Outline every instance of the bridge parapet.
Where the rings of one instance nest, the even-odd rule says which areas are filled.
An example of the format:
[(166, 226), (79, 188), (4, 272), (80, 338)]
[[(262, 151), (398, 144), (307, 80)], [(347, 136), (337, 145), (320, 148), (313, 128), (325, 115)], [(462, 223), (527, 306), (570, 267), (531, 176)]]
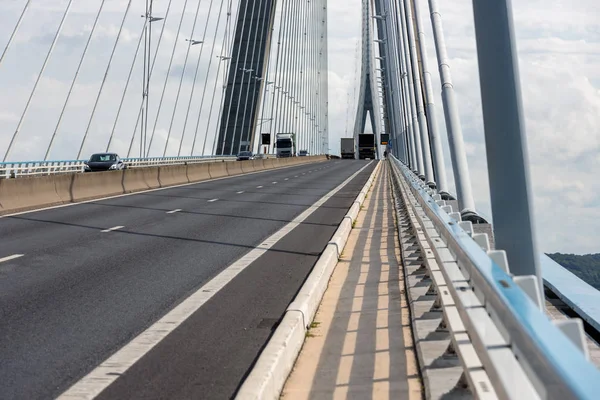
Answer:
[(441, 198), (401, 162), (392, 157), (395, 184), (399, 198), (407, 207), (406, 228), (412, 230), (412, 237), (420, 250), (423, 266), (432, 283), (428, 292), (437, 295), (433, 307), (444, 312), (440, 328), (449, 332), (451, 338), (450, 351), (458, 355), (464, 373), (458, 384), (466, 384), (477, 397), (493, 394), (501, 398), (572, 398), (591, 399), (596, 397), (600, 387), (600, 371), (588, 360), (581, 320), (575, 319), (551, 322), (542, 310), (544, 305), (538, 295), (537, 280), (534, 276), (512, 276), (504, 250), (490, 250), (488, 235), (474, 233), (472, 224), (461, 220), (460, 213), (454, 212), (450, 206), (443, 205)]

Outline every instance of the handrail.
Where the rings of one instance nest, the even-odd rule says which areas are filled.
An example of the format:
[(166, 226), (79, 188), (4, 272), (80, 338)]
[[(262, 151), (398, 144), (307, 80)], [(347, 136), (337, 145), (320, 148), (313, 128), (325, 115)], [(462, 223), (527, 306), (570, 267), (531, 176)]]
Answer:
[[(576, 398), (581, 399), (595, 399), (600, 391), (600, 371), (586, 359), (584, 353), (557, 327), (548, 318), (515, 282), (509, 273), (505, 272), (473, 239), (463, 228), (465, 223), (458, 224), (456, 212), (452, 214), (453, 218), (440, 207), (431, 195), (432, 191), (411, 171), (395, 158), (391, 157), (393, 164), (426, 216), (419, 216), (423, 225), (422, 217), (430, 220), (449, 250), (465, 277), (466, 281), (485, 309), (510, 347), (515, 359), (519, 362), (541, 398), (556, 399)], [(464, 296), (454, 291), (452, 295), (459, 309), (473, 343), (476, 347), (484, 367), (495, 385), (506, 385), (512, 383), (499, 378), (502, 373), (507, 374), (500, 365), (494, 365), (493, 358), (485, 356), (491, 349), (485, 346), (486, 342), (485, 333), (476, 327), (477, 321), (469, 320), (470, 308), (463, 302)], [(495, 387), (497, 393), (515, 393), (509, 388)]]

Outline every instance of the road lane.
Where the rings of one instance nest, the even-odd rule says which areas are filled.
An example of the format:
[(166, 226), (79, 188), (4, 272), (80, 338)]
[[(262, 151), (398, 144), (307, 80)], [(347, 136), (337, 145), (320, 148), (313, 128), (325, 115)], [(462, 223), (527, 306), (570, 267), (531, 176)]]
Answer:
[[(56, 396), (163, 315), (180, 301), (297, 215), (319, 198), (363, 166), (365, 162), (333, 163), (306, 178), (293, 180), (291, 173), (312, 169), (307, 167), (275, 171), (136, 195), (0, 219), (1, 254), (24, 253), (24, 257), (0, 265), (0, 356), (0, 380), (3, 384), (3, 393), (9, 398), (32, 398)], [(324, 228), (320, 221), (306, 223), (318, 232)], [(268, 189), (254, 190), (256, 182), (269, 183)], [(319, 242), (316, 234), (303, 238), (304, 242)], [(280, 180), (290, 177), (286, 184), (270, 185), (272, 181)], [(307, 255), (300, 250), (284, 252), (289, 255)], [(99, 232), (116, 226), (125, 227), (109, 233)], [(6, 222), (16, 238), (6, 234)], [(298, 288), (303, 278), (296, 277), (294, 281)], [(173, 215), (166, 212), (176, 209), (183, 210)], [(248, 190), (243, 195), (237, 194), (240, 189)], [(220, 198), (217, 202), (207, 203), (212, 198)], [(24, 251), (12, 249), (18, 245)], [(294, 294), (284, 290), (287, 296)]]

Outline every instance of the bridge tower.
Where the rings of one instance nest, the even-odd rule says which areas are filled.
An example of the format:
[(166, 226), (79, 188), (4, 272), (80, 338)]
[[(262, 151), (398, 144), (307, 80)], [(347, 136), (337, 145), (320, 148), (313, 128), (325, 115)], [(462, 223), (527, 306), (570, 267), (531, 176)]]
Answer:
[(355, 121), (354, 132), (355, 141), (358, 143), (358, 135), (364, 132), (367, 115), (369, 115), (371, 123), (371, 127), (375, 135), (376, 147), (376, 157), (379, 158), (379, 136), (382, 131), (381, 127), (382, 121), (379, 114), (379, 98), (376, 91), (377, 85), (376, 86), (375, 63), (375, 58), (373, 50), (373, 36), (372, 25), (373, 15), (369, 0), (362, 0), (362, 59), (360, 88), (357, 113)]
[(229, 68), (218, 138), (216, 149), (216, 155), (232, 155), (245, 150), (252, 150), (252, 144), (254, 140), (256, 121), (260, 104), (260, 95), (265, 84), (265, 73), (271, 42), (275, 12), (277, 0), (241, 0), (236, 25)]

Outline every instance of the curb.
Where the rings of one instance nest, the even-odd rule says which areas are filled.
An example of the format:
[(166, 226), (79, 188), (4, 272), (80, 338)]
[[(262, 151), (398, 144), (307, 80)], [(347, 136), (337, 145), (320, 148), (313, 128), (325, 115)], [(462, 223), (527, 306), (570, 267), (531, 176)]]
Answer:
[(288, 307), (281, 322), (261, 353), (256, 363), (242, 385), (235, 398), (246, 400), (278, 399), (288, 377), (303, 346), (306, 332), (316, 313), (335, 267), (352, 229), (353, 224), (380, 168), (382, 163), (378, 162), (372, 173), (318, 260), (296, 297)]

